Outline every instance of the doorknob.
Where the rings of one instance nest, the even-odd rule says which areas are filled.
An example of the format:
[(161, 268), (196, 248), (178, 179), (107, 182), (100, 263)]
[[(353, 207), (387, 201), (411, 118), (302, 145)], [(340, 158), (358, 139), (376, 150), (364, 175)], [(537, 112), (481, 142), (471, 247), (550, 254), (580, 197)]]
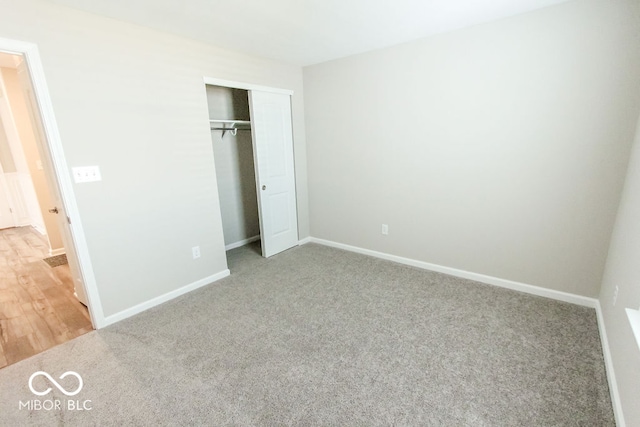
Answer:
[(59, 212), (58, 208), (56, 207), (53, 208), (48, 210), (50, 213), (58, 214)]
[(266, 190), (266, 185), (262, 185), (262, 190)]

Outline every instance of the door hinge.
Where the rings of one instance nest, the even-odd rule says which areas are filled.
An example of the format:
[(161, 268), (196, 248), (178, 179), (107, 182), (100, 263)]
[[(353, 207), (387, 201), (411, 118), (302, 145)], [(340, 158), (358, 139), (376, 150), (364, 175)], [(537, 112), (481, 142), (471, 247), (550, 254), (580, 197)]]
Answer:
[(12, 208), (9, 208), (10, 213), (14, 213), (13, 212)]
[(65, 217), (67, 218), (67, 221), (70, 225), (71, 223), (71, 221), (69, 216)]

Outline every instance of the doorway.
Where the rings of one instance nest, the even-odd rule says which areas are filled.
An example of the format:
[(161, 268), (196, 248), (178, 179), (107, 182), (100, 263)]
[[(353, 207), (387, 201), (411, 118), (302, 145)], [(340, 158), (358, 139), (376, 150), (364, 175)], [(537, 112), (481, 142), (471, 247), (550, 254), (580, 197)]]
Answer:
[(261, 87), (257, 88), (242, 84), (205, 79), (214, 156), (226, 251), (259, 241), (258, 252), (266, 258), (298, 245), (298, 230), (290, 93)]
[(63, 206), (48, 149), (48, 143), (27, 63), (22, 53), (0, 50), (0, 206), (2, 222), (0, 226), (0, 359), (0, 368), (16, 362), (93, 330), (88, 304), (74, 245), (67, 222), (66, 211)]

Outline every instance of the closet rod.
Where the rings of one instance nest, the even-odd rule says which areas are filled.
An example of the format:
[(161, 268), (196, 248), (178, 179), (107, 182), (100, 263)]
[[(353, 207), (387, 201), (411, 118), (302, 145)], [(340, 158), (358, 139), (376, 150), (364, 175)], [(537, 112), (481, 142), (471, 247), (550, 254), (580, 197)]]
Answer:
[(238, 130), (248, 130), (250, 131), (252, 129), (240, 128), (223, 128), (217, 127), (215, 128), (209, 128), (212, 130), (221, 130), (222, 132), (222, 136), (220, 137), (224, 138), (226, 132), (230, 132), (232, 134), (230, 135), (236, 136)]

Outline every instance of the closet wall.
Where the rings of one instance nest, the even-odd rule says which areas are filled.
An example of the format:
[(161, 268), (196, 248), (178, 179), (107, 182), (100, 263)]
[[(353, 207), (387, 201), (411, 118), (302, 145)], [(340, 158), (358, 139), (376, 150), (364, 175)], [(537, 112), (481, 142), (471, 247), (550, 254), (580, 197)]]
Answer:
[[(247, 130), (238, 130), (236, 135), (218, 130), (212, 130), (211, 132), (224, 236), (225, 246), (229, 246), (259, 236), (260, 232), (251, 133)], [(217, 86), (207, 85), (207, 97), (210, 119), (250, 120), (248, 98), (248, 91)], [(222, 125), (212, 125), (212, 127), (222, 127)]]

